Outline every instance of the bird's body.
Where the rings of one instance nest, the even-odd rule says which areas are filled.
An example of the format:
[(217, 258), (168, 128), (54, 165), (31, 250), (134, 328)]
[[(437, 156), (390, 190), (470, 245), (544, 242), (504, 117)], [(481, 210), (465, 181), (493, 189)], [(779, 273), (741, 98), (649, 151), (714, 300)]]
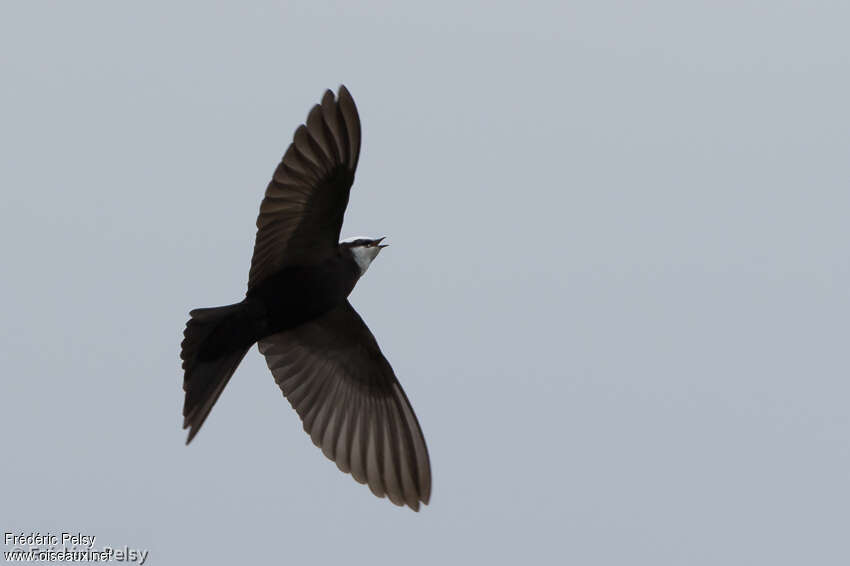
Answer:
[(343, 86), (336, 101), (329, 90), (309, 114), (306, 125), (299, 127), (267, 190), (257, 222), (258, 231), (245, 300), (231, 305), (191, 311), (181, 351), (184, 371), (184, 428), (190, 428), (187, 444), (194, 438), (225, 386), (249, 348), (256, 342), (282, 391), (302, 419), (306, 431), (327, 456), (382, 498), (386, 494), (394, 503), (418, 510), (420, 502), (428, 503), (430, 495), (430, 462), (421, 429), (406, 397), (370, 331), (346, 299), (383, 246), (380, 239), (360, 238), (339, 242), (338, 237), (359, 154), (360, 126), (355, 104)]
[(294, 265), (285, 267), (270, 277), (261, 284), (247, 293), (246, 301), (255, 301), (261, 304), (265, 315), (266, 335), (289, 329), (315, 318), (342, 304), (353, 290), (361, 274), (354, 258), (342, 248), (339, 253), (326, 259), (315, 265)]
[(279, 332), (291, 329), (316, 318), (341, 305), (352, 291), (360, 275), (360, 271), (355, 259), (341, 247), (339, 253), (313, 265), (300, 264), (286, 266), (246, 293), (246, 298), (240, 303), (223, 308), (229, 309), (227, 319), (231, 324), (220, 324), (218, 332), (207, 340), (199, 354), (198, 360), (215, 359), (225, 352), (252, 345), (261, 339)]

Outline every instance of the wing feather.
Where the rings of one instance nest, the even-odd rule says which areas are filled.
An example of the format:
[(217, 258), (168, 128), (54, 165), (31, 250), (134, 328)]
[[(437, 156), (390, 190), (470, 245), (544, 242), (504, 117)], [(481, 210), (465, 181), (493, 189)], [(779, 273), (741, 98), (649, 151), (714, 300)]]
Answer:
[(329, 90), (325, 92), (320, 105), (315, 105), (308, 114), (307, 121), (295, 130), (292, 141), (275, 171), (265, 193), (257, 220), (257, 232), (248, 285), (250, 290), (288, 264), (319, 262), (336, 251), (343, 218), (359, 157), (361, 129), (357, 110), (352, 97), (345, 87), (341, 86), (337, 97)]
[(355, 424), (355, 411), (353, 407), (355, 400), (351, 392), (351, 384), (345, 382), (345, 392), (341, 401), (342, 405), (341, 409), (343, 412), (338, 435), (335, 441), (336, 443), (334, 454), (337, 465), (340, 470), (347, 473), (351, 472), (351, 448)]
[(400, 447), (397, 443), (397, 431), (394, 426), (395, 421), (390, 414), (391, 410), (390, 404), (393, 399), (386, 399), (381, 401), (381, 410), (380, 414), (383, 427), (383, 447), (382, 451), (383, 461), (383, 475), (387, 488), (387, 493), (392, 502), (398, 505), (404, 505), (403, 491), (397, 467), (397, 463)]
[(340, 470), (350, 473), (359, 483), (366, 483), (377, 497), (387, 497), (396, 505), (407, 505), (415, 510), (430, 499), (431, 477), (429, 457), (421, 429), (406, 396), (368, 328), (350, 304), (346, 303), (317, 319), (261, 340), (259, 347), (283, 393), (302, 419), (305, 431), (328, 458), (335, 461)]

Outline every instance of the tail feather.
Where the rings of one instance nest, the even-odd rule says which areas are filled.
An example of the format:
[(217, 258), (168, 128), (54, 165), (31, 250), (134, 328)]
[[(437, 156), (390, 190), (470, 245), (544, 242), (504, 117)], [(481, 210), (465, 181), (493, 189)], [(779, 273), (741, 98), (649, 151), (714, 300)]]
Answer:
[(183, 429), (190, 428), (187, 444), (194, 438), (241, 361), (253, 344), (250, 328), (245, 328), (240, 322), (244, 313), (243, 303), (221, 307), (197, 309), (190, 312), (190, 319), (187, 323), (182, 344), (181, 357), (183, 361), (185, 399), (183, 412), (184, 418)]

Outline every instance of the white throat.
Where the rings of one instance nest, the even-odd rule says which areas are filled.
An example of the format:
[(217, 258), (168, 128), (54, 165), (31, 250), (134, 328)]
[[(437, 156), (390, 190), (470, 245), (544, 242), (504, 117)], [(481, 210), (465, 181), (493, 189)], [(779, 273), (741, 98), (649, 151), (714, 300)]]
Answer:
[(372, 247), (361, 246), (358, 246), (350, 248), (353, 256), (360, 270), (360, 276), (364, 275), (373, 260), (378, 255), (380, 248), (376, 246)]

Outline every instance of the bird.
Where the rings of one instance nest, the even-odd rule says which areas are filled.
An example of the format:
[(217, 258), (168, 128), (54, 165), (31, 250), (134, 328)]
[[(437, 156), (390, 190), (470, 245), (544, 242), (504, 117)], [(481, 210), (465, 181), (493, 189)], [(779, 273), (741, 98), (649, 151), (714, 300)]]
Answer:
[(232, 305), (190, 310), (181, 347), (184, 397), (183, 429), (189, 429), (186, 445), (193, 440), (246, 353), (256, 343), (283, 395), (297, 413), (314, 444), (344, 472), (368, 486), (373, 494), (417, 511), (431, 499), (431, 465), (425, 439), (411, 404), (371, 331), (347, 298), (386, 244), (383, 238), (356, 237), (340, 240), (341, 227), (360, 154), (361, 126), (358, 111), (349, 90), (342, 84), (336, 95), (328, 89), (296, 131), (263, 196), (256, 224), (257, 228), (245, 299)]

